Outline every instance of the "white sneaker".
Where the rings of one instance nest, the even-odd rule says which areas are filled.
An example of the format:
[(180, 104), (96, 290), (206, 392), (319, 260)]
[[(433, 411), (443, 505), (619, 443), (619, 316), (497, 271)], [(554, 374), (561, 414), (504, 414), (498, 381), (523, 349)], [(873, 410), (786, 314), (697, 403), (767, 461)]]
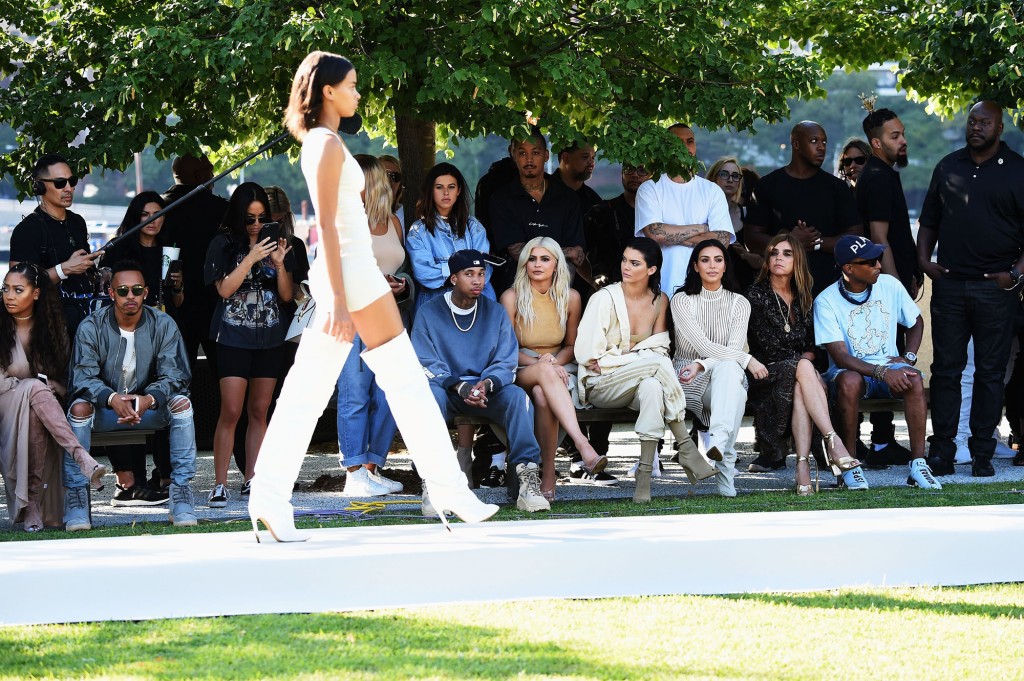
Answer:
[(957, 437), (954, 442), (956, 449), (954, 464), (957, 465), (969, 464), (973, 461), (968, 446), (966, 437), (963, 438)]
[(373, 471), (369, 471), (369, 469), (363, 469), (368, 471), (369, 478), (378, 484), (387, 488), (389, 494), (396, 494), (401, 493), (405, 490), (403, 484), (399, 482), (386, 477), (380, 474), (379, 468)]
[(370, 477), (369, 472), (366, 468), (361, 467), (353, 471), (348, 472), (342, 496), (350, 498), (357, 498), (384, 496), (390, 493), (389, 489), (385, 486), (375, 481)]
[(1017, 452), (1007, 445), (1000, 435), (998, 429), (994, 434), (996, 442), (993, 458), (1013, 458), (1016, 456)]
[[(654, 460), (651, 476), (653, 478), (658, 478), (662, 477), (662, 468), (660, 462), (660, 458), (656, 456)], [(640, 462), (636, 461), (632, 466), (627, 473), (627, 477), (634, 477), (634, 478)]]
[(907, 481), (907, 486), (916, 486), (922, 489), (941, 490), (942, 486), (934, 477), (924, 458), (916, 458), (911, 461), (909, 467), (909, 475)]

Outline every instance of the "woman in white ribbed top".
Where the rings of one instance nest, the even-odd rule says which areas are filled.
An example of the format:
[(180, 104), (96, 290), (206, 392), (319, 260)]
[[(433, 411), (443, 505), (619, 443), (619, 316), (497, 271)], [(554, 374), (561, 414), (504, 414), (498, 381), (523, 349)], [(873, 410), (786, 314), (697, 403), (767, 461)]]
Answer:
[(718, 462), (717, 482), (720, 495), (730, 497), (735, 496), (734, 478), (736, 461), (735, 442), (746, 403), (747, 380), (744, 370), (759, 378), (768, 374), (764, 365), (744, 351), (750, 308), (748, 301), (737, 292), (727, 269), (727, 258), (723, 245), (716, 240), (708, 239), (694, 247), (688, 266), (686, 282), (672, 298), (671, 304), (676, 346), (673, 361), (689, 405), (702, 404), (700, 418), (709, 428), (708, 457)]

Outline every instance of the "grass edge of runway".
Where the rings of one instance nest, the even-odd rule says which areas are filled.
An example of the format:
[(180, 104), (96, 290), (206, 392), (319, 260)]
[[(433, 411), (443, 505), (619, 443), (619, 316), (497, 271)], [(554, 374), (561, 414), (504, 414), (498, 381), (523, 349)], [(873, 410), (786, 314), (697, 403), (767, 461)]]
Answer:
[[(790, 492), (769, 491), (744, 493), (732, 500), (708, 494), (677, 497), (658, 496), (650, 504), (634, 504), (630, 499), (557, 501), (551, 512), (531, 514), (517, 510), (513, 504), (504, 504), (492, 522), (519, 520), (542, 521), (553, 519), (720, 513), (799, 511), (887, 508), (944, 507), (1024, 503), (1024, 484), (1017, 482), (985, 484), (946, 484), (941, 491), (925, 491), (912, 488), (885, 487), (862, 491), (826, 489), (811, 497), (798, 497)], [(421, 516), (418, 497), (397, 501), (389, 497), (386, 505), (359, 506), (353, 510), (348, 500), (340, 500), (338, 509), (325, 509), (296, 517), (299, 528), (327, 528), (406, 523), (438, 523)], [(95, 528), (91, 531), (70, 533), (55, 529), (33, 534), (12, 528), (0, 532), (0, 541), (22, 541), (237, 531), (252, 531), (247, 518), (227, 517), (201, 521), (197, 527), (176, 529), (165, 522), (152, 522)]]
[[(5, 650), (0, 679), (47, 678), (243, 679), (247, 678), (446, 679), (570, 678), (577, 679), (758, 678), (762, 679), (875, 678), (928, 679), (1019, 678), (1024, 658), (1019, 642), (1024, 629), (1024, 584), (945, 588), (847, 589), (810, 593), (553, 600), (471, 604), (369, 612), (247, 616), (0, 628), (0, 649)], [(324, 589), (344, 588), (333, 582)]]

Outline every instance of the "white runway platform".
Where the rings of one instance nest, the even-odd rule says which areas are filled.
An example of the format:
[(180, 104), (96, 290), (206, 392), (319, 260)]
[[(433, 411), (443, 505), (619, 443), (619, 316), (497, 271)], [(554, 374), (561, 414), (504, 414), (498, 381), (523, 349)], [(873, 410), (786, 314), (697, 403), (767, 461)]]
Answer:
[[(305, 544), (277, 544), (264, 532), (264, 544), (257, 544), (250, 532), (0, 543), (0, 579), (11, 587), (0, 605), (0, 625), (272, 613), (343, 611), (474, 601), (814, 590), (860, 586), (958, 585), (1024, 581), (1024, 505), (969, 507), (726, 514), (485, 523), (477, 526), (454, 524), (450, 535), (438, 524), (315, 530)], [(339, 585), (355, 574), (372, 575), (382, 588), (345, 590)], [(80, 594), (84, 575), (108, 585), (103, 593), (86, 599)], [(167, 599), (118, 598), (118, 594), (152, 593), (153, 584), (169, 585)]]

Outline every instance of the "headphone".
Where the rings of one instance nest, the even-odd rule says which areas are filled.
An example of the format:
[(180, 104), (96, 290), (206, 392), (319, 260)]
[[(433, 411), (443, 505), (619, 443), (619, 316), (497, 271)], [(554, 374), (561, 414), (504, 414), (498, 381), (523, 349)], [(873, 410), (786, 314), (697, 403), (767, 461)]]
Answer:
[(38, 197), (44, 195), (46, 192), (46, 187), (45, 183), (31, 175), (28, 178), (31, 183), (33, 195)]

